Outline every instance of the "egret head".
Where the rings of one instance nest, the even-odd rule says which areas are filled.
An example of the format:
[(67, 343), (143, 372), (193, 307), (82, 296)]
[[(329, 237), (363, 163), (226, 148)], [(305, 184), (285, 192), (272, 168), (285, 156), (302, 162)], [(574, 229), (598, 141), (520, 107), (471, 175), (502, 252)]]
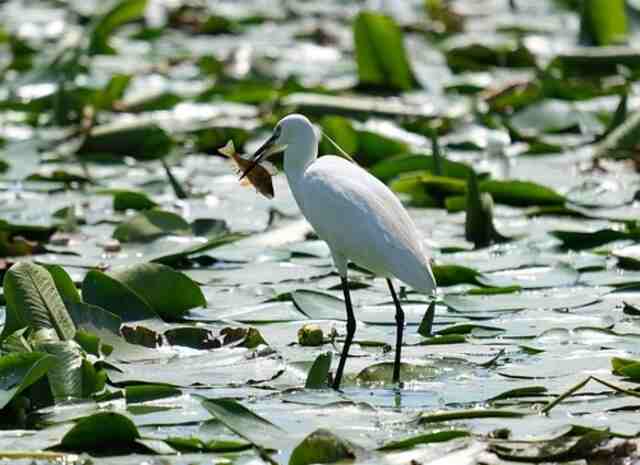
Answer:
[(280, 120), (275, 127), (273, 132), (267, 141), (261, 146), (258, 149), (251, 158), (253, 163), (242, 174), (241, 178), (247, 175), (258, 163), (274, 154), (282, 151), (289, 145), (307, 141), (317, 144), (317, 136), (313, 124), (304, 116), (300, 114), (291, 114)]

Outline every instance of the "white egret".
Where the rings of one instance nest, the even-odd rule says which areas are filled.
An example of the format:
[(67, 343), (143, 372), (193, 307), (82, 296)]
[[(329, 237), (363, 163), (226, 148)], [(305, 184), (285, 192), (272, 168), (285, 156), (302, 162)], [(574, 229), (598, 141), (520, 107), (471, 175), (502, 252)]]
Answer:
[(318, 236), (328, 244), (333, 260), (341, 279), (347, 315), (347, 333), (338, 367), (333, 382), (333, 388), (339, 389), (346, 360), (356, 329), (356, 322), (352, 306), (347, 278), (347, 264), (352, 262), (369, 270), (379, 276), (385, 277), (396, 309), (395, 318), (397, 327), (393, 379), (394, 384), (400, 382), (400, 365), (404, 318), (404, 313), (394, 288), (392, 278), (396, 278), (418, 291), (429, 294), (434, 292), (436, 283), (418, 233), (414, 223), (396, 196), (379, 180), (357, 165), (337, 156), (328, 155), (317, 158), (319, 141), (313, 126), (307, 118), (299, 114), (291, 114), (279, 121), (270, 137), (253, 155), (252, 164), (244, 172), (242, 177), (246, 176), (260, 161), (276, 152), (278, 147), (285, 146), (284, 159), (284, 170), (294, 197), (301, 211), (312, 226)]

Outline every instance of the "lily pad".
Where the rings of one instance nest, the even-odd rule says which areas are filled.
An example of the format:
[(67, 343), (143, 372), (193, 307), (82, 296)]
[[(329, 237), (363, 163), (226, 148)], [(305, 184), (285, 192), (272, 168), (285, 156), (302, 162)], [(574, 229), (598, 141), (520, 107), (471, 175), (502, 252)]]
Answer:
[(180, 318), (191, 308), (205, 306), (206, 301), (200, 287), (186, 275), (161, 264), (148, 263), (124, 269), (112, 271), (111, 276), (143, 299), (151, 309), (163, 318), (168, 320)]
[(289, 461), (289, 465), (309, 465), (319, 463), (334, 463), (352, 459), (356, 456), (353, 450), (353, 446), (343, 439), (338, 437), (329, 431), (322, 429), (315, 431), (305, 438), (293, 451)]
[(122, 242), (145, 242), (166, 235), (186, 235), (191, 234), (191, 227), (187, 222), (178, 215), (170, 212), (159, 210), (148, 210), (143, 212), (117, 227), (113, 234), (114, 238)]

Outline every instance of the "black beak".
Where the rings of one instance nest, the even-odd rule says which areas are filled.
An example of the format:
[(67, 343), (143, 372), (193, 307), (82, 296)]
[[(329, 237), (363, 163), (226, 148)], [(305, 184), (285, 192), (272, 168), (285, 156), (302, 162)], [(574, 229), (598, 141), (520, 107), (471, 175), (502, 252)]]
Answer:
[(247, 176), (259, 163), (265, 155), (269, 153), (271, 148), (275, 143), (277, 136), (274, 132), (257, 150), (252, 157), (252, 162), (245, 170), (241, 175), (240, 180)]

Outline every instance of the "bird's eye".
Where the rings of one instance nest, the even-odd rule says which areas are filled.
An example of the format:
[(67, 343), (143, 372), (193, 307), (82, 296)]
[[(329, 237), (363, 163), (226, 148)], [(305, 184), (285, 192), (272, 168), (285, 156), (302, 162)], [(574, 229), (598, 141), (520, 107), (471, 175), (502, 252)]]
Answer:
[(276, 126), (276, 127), (274, 131), (274, 135), (276, 138), (280, 136), (281, 132), (281, 126)]

